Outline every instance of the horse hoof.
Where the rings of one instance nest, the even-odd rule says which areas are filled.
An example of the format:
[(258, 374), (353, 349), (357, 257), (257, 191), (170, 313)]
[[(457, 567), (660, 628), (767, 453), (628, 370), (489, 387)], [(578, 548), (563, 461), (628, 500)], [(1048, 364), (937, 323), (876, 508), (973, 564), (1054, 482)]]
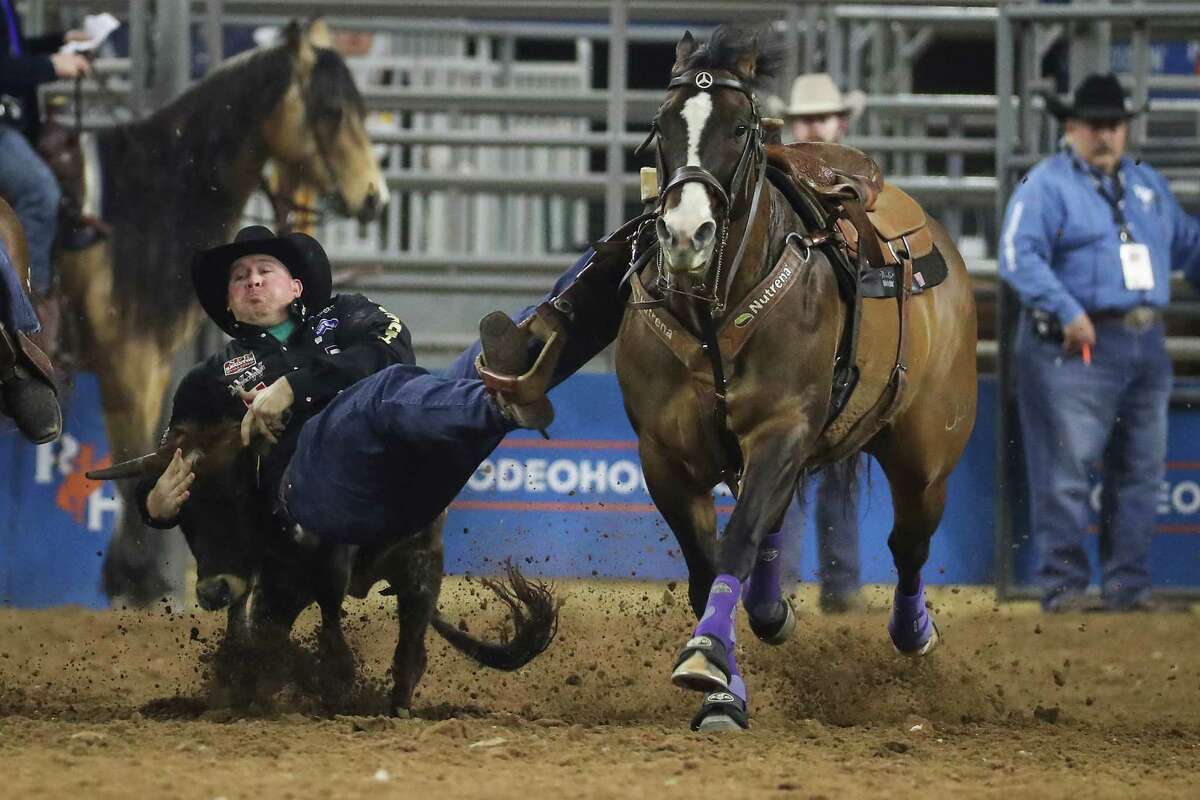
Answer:
[(672, 675), (672, 683), (681, 688), (695, 691), (708, 692), (719, 689), (723, 690), (728, 689), (728, 679), (720, 669), (710, 661), (703, 653), (695, 652), (676, 667)]
[(728, 660), (723, 642), (711, 636), (695, 636), (688, 642), (677, 661), (672, 677), (673, 684), (681, 688), (701, 692), (724, 691), (729, 689), (729, 670), (727, 664)]
[(917, 648), (910, 650), (901, 650), (893, 641), (893, 647), (898, 654), (911, 658), (916, 659), (925, 657), (939, 646), (941, 642), (941, 637), (939, 629), (934, 621), (930, 618), (931, 630), (929, 638)]
[(730, 692), (724, 691), (709, 692), (691, 723), (692, 730), (699, 732), (741, 731), (749, 727), (747, 707), (745, 701)]
[(746, 730), (740, 724), (731, 717), (725, 714), (719, 713), (712, 713), (701, 720), (695, 729), (698, 732), (705, 733), (714, 732), (739, 731)]
[(753, 616), (748, 616), (751, 629), (760, 640), (770, 645), (775, 646), (781, 645), (790, 639), (797, 626), (797, 616), (789, 599), (784, 597), (781, 601), (784, 607), (784, 613), (781, 619), (765, 623), (756, 622)]
[(391, 710), (391, 717), (399, 719), (410, 719), (412, 715), (410, 709), (398, 706), (394, 706)]

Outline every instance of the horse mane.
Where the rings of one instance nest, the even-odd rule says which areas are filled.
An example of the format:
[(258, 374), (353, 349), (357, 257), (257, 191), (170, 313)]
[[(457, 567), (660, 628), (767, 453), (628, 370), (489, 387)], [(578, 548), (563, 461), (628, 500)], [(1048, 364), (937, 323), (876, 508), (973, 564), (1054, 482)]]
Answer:
[(329, 49), (317, 49), (317, 57), (310, 80), (308, 100), (311, 109), (327, 105), (347, 106), (359, 116), (366, 115), (366, 106), (352, 74), (342, 57), (336, 51)]
[[(745, 28), (729, 25), (720, 25), (713, 32), (707, 41), (698, 47), (679, 64), (681, 73), (703, 68), (726, 70), (737, 74), (754, 88), (760, 88), (766, 79), (777, 75), (785, 60), (784, 42), (765, 28)], [(756, 49), (758, 53), (753, 77), (742, 74), (737, 67), (739, 59)]]
[[(113, 290), (125, 324), (163, 333), (181, 321), (196, 301), (188, 269), (195, 252), (228, 241), (232, 228), (259, 179), (254, 164), (267, 156), (260, 129), (293, 82), (292, 56), (285, 45), (238, 55), (146, 119), (113, 128), (97, 135), (103, 173), (103, 216), (113, 226), (112, 247)], [(330, 57), (346, 70), (336, 53), (322, 51), (313, 75), (333, 72)], [(321, 78), (321, 86), (342, 88), (342, 80)]]

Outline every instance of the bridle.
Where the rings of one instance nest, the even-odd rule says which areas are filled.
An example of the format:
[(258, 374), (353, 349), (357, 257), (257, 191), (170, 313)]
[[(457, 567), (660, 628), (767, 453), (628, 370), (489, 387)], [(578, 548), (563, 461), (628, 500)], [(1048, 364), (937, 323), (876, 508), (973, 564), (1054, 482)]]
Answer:
[[(278, 233), (294, 230), (295, 226), (303, 224), (318, 225), (323, 222), (326, 212), (322, 208), (299, 203), (281, 192), (272, 189), (265, 176), (260, 179), (260, 188), (269, 201), (274, 214)], [(336, 204), (335, 208), (341, 211), (347, 209), (348, 205), (337, 181), (337, 174), (319, 131), (315, 114), (312, 110), (312, 104), (308, 101), (307, 92), (311, 90), (311, 81), (309, 89), (300, 93), (300, 99), (306, 124), (316, 144), (318, 155), (330, 183), (334, 188), (332, 192), (326, 192), (324, 196), (332, 196)], [(299, 221), (293, 221), (292, 216), (298, 211), (304, 217)]]
[[(666, 173), (661, 131), (657, 114), (646, 138), (634, 153), (639, 156), (651, 142), (655, 142), (659, 187), (658, 205), (647, 220), (656, 222), (665, 212), (666, 197), (671, 190), (690, 182), (700, 183), (709, 189), (721, 203), (724, 217), (720, 238), (710, 262), (704, 282), (688, 292), (672, 286), (662, 263), (662, 247), (658, 247), (658, 290), (664, 294), (669, 292), (695, 299), (704, 305), (704, 312), (699, 314), (701, 347), (708, 361), (712, 377), (715, 436), (712, 449), (725, 481), (736, 497), (739, 491), (743, 460), (738, 440), (729, 428), (727, 414), (727, 380), (714, 317), (722, 315), (728, 303), (729, 293), (746, 251), (766, 178), (767, 158), (760, 113), (754, 92), (744, 81), (735, 77), (718, 77), (708, 70), (696, 68), (675, 77), (668, 84), (668, 91), (692, 85), (710, 94), (720, 89), (739, 91), (750, 101), (752, 120), (746, 131), (746, 141), (727, 189), (709, 170), (697, 165), (685, 165), (677, 168), (664, 183)], [(725, 280), (722, 275), (729, 223), (734, 211), (733, 202), (745, 190), (752, 171), (757, 173), (746, 217), (747, 224)], [(653, 248), (648, 248), (641, 260), (635, 260), (630, 270), (636, 270)], [(662, 298), (646, 304), (662, 304)], [(630, 307), (641, 307), (637, 302)]]
[[(659, 183), (659, 201), (653, 215), (658, 219), (665, 211), (666, 196), (674, 189), (690, 182), (702, 183), (718, 198), (724, 213), (724, 223), (720, 238), (710, 290), (708, 277), (691, 292), (673, 287), (662, 268), (660, 249), (658, 284), (660, 290), (688, 296), (710, 305), (717, 314), (722, 313), (728, 301), (728, 293), (743, 259), (749, 238), (749, 226), (755, 217), (765, 177), (767, 164), (761, 119), (754, 91), (743, 81), (735, 77), (718, 77), (708, 70), (697, 68), (676, 76), (669, 82), (667, 90), (693, 86), (709, 94), (721, 88), (742, 92), (751, 104), (752, 124), (747, 127), (745, 144), (740, 155), (728, 189), (709, 170), (697, 165), (684, 165), (676, 169), (667, 181), (658, 114), (653, 120), (648, 135), (635, 151), (637, 157), (654, 141), (656, 149), (656, 160)], [(722, 270), (728, 225), (733, 213), (733, 200), (743, 192), (755, 163), (757, 175), (747, 215), (747, 229), (732, 261), (722, 290)], [(714, 267), (710, 261), (709, 271), (713, 273)]]

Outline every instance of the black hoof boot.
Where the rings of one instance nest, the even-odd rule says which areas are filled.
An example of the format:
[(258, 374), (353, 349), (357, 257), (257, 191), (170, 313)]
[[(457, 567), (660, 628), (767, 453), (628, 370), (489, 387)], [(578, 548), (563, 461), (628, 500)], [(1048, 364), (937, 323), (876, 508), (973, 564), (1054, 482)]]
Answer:
[(770, 645), (780, 645), (784, 643), (792, 636), (797, 624), (797, 616), (789, 599), (785, 597), (780, 600), (780, 609), (770, 619), (762, 620), (748, 613), (749, 624), (756, 637)]
[(749, 728), (748, 714), (746, 702), (729, 691), (715, 691), (706, 695), (703, 703), (691, 722), (691, 730), (704, 733), (745, 730)]

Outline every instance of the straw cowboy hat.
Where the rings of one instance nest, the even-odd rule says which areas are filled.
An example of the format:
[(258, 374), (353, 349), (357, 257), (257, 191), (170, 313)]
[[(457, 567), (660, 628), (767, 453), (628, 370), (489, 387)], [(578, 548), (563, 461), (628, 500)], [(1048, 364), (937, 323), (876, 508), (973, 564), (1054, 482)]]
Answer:
[(1145, 104), (1139, 108), (1134, 107), (1115, 74), (1090, 74), (1076, 87), (1071, 105), (1049, 93), (1042, 93), (1048, 111), (1058, 119), (1099, 120), (1123, 120), (1131, 118), (1147, 110), (1149, 104)]
[(790, 102), (778, 111), (785, 119), (807, 116), (818, 116), (832, 114), (847, 114), (852, 122), (865, 109), (866, 97), (865, 93), (855, 90), (843, 95), (828, 73), (812, 73), (798, 76), (793, 82), (790, 94)]

